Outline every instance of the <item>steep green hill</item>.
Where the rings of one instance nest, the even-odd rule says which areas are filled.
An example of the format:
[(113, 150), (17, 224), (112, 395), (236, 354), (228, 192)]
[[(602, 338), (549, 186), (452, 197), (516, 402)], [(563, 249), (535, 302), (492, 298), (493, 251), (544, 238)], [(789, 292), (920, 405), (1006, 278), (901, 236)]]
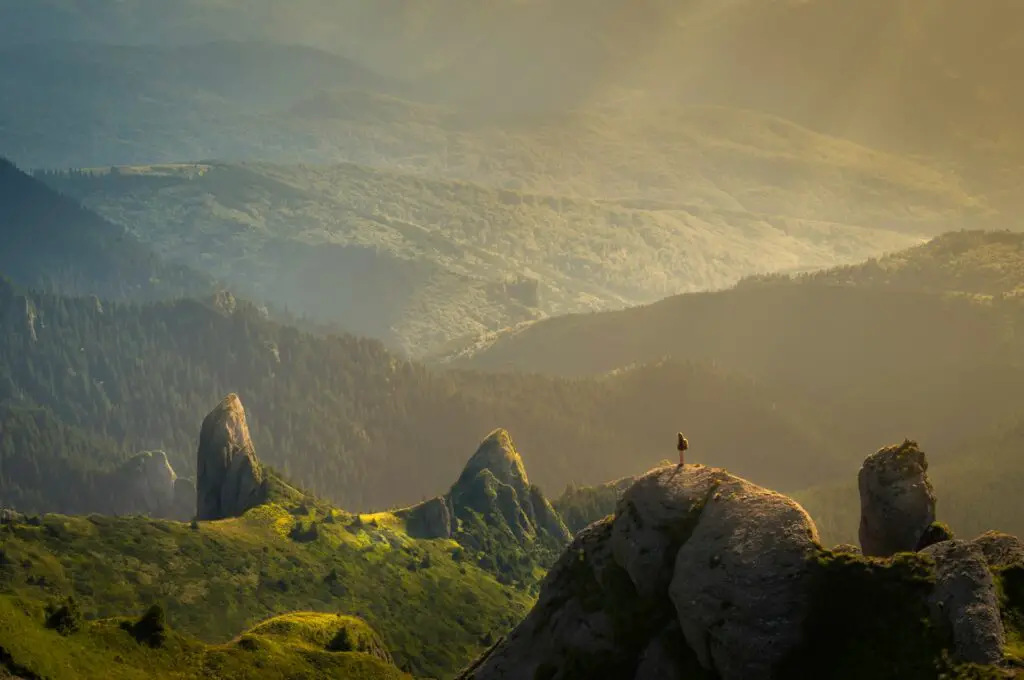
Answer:
[(516, 435), (519, 450), (532, 469), (532, 481), (545, 489), (561, 489), (567, 482), (595, 483), (629, 474), (670, 454), (681, 415), (703, 448), (724, 452), (731, 467), (782, 485), (805, 486), (819, 482), (837, 462), (828, 440), (804, 417), (774, 406), (772, 394), (751, 381), (704, 365), (666, 362), (589, 380), (555, 379), (537, 375), (495, 375), (462, 371), (442, 372), (396, 358), (377, 342), (346, 336), (314, 335), (269, 320), (253, 305), (222, 295), (210, 302), (186, 301), (135, 306), (25, 292), (0, 280), (0, 401), (4, 423), (0, 436), (0, 499), (22, 511), (111, 512), (107, 474), (136, 452), (162, 450), (180, 477), (194, 476), (196, 455), (195, 423), (227, 392), (238, 392), (246, 405), (261, 458), (311, 489), (349, 509), (409, 504), (447, 489), (462, 468), (463, 456), (499, 423)]
[[(354, 165), (309, 166), (198, 164), (39, 175), (42, 179), (129, 230), (165, 258), (196, 267), (274, 304), (375, 337), (413, 355), (439, 351), (452, 342), (550, 315), (611, 308), (651, 301), (679, 291), (721, 288), (750, 273), (821, 267), (858, 260), (915, 243), (914, 232), (930, 230), (945, 219), (939, 213), (963, 214), (953, 187), (948, 201), (941, 188), (920, 195), (921, 205), (944, 204), (929, 218), (907, 224), (909, 236), (870, 226), (881, 222), (890, 199), (852, 201), (862, 207), (826, 216), (792, 195), (796, 188), (779, 187), (778, 205), (763, 204), (773, 214), (748, 211), (716, 189), (712, 205), (603, 200), (497, 189), (465, 182), (432, 180)], [(893, 191), (905, 198), (908, 182), (931, 181), (905, 168), (891, 178)], [(519, 161), (510, 156), (494, 166), (513, 175)], [(608, 160), (579, 159), (601, 173)], [(548, 171), (538, 165), (537, 187), (547, 184)], [(578, 181), (583, 176), (579, 167), (568, 173)], [(745, 181), (731, 174), (728, 181), (741, 185)]]

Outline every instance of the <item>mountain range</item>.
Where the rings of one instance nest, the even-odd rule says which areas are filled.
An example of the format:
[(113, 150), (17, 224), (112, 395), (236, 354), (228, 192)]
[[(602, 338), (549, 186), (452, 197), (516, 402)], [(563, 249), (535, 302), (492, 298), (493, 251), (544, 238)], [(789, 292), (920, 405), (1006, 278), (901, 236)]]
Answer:
[(555, 680), (986, 679), (1024, 677), (1024, 541), (1017, 499), (1024, 476), (1024, 193), (1023, 7), (1011, 0), (675, 0), (5, 0), (0, 18), (0, 679), (169, 678)]

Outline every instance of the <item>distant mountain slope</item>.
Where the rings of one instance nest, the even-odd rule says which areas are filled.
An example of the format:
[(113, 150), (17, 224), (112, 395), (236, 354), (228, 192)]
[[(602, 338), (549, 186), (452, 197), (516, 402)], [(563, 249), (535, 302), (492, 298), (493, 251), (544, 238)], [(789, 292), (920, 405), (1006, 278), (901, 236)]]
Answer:
[[(587, 375), (668, 355), (679, 360), (713, 361), (761, 380), (789, 406), (822, 423), (853, 456), (880, 441), (898, 441), (911, 434), (928, 446), (937, 461), (958, 451), (987, 427), (1024, 410), (1024, 401), (1017, 386), (1024, 375), (1024, 298), (1018, 295), (976, 296), (1005, 286), (1007, 294), (1019, 286), (1014, 274), (1024, 256), (1019, 235), (995, 234), (948, 234), (932, 244), (855, 268), (801, 277), (752, 281), (728, 291), (677, 296), (652, 305), (622, 311), (554, 318), (502, 336), (454, 364), (478, 368), (532, 370), (561, 375)], [(845, 280), (872, 285), (835, 285)]]
[[(837, 460), (811, 422), (772, 407), (773, 397), (750, 382), (704, 366), (666, 363), (593, 380), (565, 380), (527, 375), (498, 376), (463, 372), (434, 372), (397, 358), (377, 342), (346, 336), (311, 335), (269, 320), (253, 305), (222, 296), (209, 304), (190, 300), (139, 307), (26, 292), (0, 281), (0, 403), (10, 403), (0, 441), (3, 502), (20, 509), (80, 512), (95, 509), (103, 475), (138, 451), (164, 450), (180, 477), (195, 474), (195, 421), (226, 392), (239, 392), (247, 406), (254, 438), (261, 443), (265, 460), (311, 488), (352, 509), (413, 502), (448, 487), (463, 463), (461, 454), (500, 423), (513, 432), (539, 486), (558, 489), (570, 481), (590, 483), (621, 476), (663, 458), (684, 413), (696, 440), (728, 457), (731, 467), (776, 483), (805, 486), (827, 479)], [(748, 424), (735, 429), (735, 418)]]
[(21, 285), (73, 294), (115, 299), (155, 299), (211, 292), (212, 284), (209, 279), (183, 266), (163, 263), (145, 246), (123, 228), (106, 221), (79, 205), (76, 200), (60, 195), (43, 183), (25, 174), (7, 160), (0, 158), (0, 241), (0, 270)]
[[(797, 277), (796, 282), (833, 285), (877, 286), (906, 289), (1000, 297), (1024, 295), (1024, 233), (961, 231), (945, 234), (912, 249), (894, 253), (856, 265), (828, 269)], [(793, 277), (779, 276), (754, 276), (742, 281), (740, 285), (756, 285), (760, 283), (780, 283), (791, 281)]]
[(323, 167), (209, 163), (192, 165), (121, 168), (116, 172), (41, 173), (39, 177), (128, 229), (168, 259), (187, 263), (279, 305), (380, 339), (415, 356), (440, 351), (453, 342), (553, 314), (619, 307), (654, 300), (672, 292), (723, 287), (750, 273), (829, 266), (900, 248), (918, 240), (912, 235), (812, 219), (636, 201), (605, 201), (498, 189), (457, 181), (443, 181), (349, 164)]
[(620, 91), (652, 96), (655, 101), (711, 103), (769, 112), (833, 134), (940, 155), (965, 147), (1022, 141), (1016, 125), (1024, 113), (1014, 65), (1023, 61), (1018, 29), (1023, 11), (1014, 0), (942, 0), (923, 10), (912, 0), (772, 2), (741, 0), (713, 3), (654, 1), (639, 3), (584, 0), (544, 0), (539, 2), (434, 0), (428, 3), (299, 1), (285, 6), (271, 0), (212, 2), (141, 0), (106, 5), (53, 0), (13, 0), (4, 4), (0, 18), (0, 44), (64, 40), (96, 40), (117, 44), (183, 44), (227, 38), (297, 43), (340, 51), (384, 71), (431, 82), (431, 89), (446, 99), (518, 114), (577, 107)]

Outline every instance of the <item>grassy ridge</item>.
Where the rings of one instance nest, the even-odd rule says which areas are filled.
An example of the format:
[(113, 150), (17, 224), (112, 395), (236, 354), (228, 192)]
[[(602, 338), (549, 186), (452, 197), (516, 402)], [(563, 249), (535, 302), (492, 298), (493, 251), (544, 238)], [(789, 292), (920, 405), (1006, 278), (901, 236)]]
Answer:
[[(257, 625), (261, 620), (297, 609), (359, 616), (379, 631), (398, 664), (422, 676), (445, 677), (469, 661), (485, 644), (518, 621), (532, 602), (527, 592), (505, 587), (474, 565), (475, 558), (450, 541), (419, 541), (408, 538), (402, 523), (392, 514), (363, 515), (360, 520), (338, 511), (271, 504), (254, 509), (241, 518), (197, 525), (132, 518), (46, 516), (3, 526), (2, 588), (8, 595), (5, 617), (14, 615), (14, 601), (36, 603), (27, 616), (41, 617), (42, 604), (73, 593), (87, 619), (104, 619), (142, 611), (153, 602), (163, 604), (171, 629), (222, 646), (253, 626), (251, 633), (268, 641), (259, 648), (273, 650), (282, 626)], [(0, 638), (0, 646), (11, 649), (17, 625)], [(302, 644), (316, 646), (320, 633)], [(309, 526), (315, 521), (315, 537), (310, 537)], [(101, 625), (95, 635), (109, 635)], [(239, 652), (235, 643), (227, 657)], [(297, 523), (306, 531), (292, 532)]]

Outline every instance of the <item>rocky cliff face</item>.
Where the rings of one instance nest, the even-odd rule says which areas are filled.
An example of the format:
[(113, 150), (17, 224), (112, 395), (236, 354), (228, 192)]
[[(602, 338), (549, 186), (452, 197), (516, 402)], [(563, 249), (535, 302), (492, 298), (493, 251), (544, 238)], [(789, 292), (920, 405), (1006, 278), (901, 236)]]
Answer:
[[(463, 673), (460, 680), (690, 680), (694, 679), (751, 680), (782, 678), (889, 678), (980, 677), (959, 675), (957, 664), (974, 662), (1000, 674), (1010, 627), (1024, 620), (1024, 543), (1010, 536), (988, 533), (973, 541), (961, 541), (933, 532), (937, 541), (920, 552), (903, 552), (888, 558), (864, 556), (852, 545), (829, 551), (821, 546), (813, 521), (795, 501), (720, 470), (701, 466), (659, 468), (637, 479), (619, 500), (613, 515), (581, 530), (543, 581), (538, 602), (525, 620)], [(876, 552), (917, 542), (934, 521), (934, 497), (926, 476), (927, 464), (916, 445), (886, 448), (868, 460), (861, 477), (868, 518), (867, 549)], [(899, 524), (889, 529), (879, 517)]]
[(267, 482), (250, 437), (244, 409), (237, 394), (230, 394), (203, 420), (197, 453), (197, 520), (212, 520), (239, 516), (249, 509), (264, 502), (267, 496)]
[(871, 556), (890, 556), (898, 552), (915, 551), (935, 519), (935, 494), (927, 476), (927, 459), (916, 443), (909, 440), (900, 445), (882, 448), (865, 460), (858, 476), (858, 482), (862, 510), (858, 537), (864, 554)]

